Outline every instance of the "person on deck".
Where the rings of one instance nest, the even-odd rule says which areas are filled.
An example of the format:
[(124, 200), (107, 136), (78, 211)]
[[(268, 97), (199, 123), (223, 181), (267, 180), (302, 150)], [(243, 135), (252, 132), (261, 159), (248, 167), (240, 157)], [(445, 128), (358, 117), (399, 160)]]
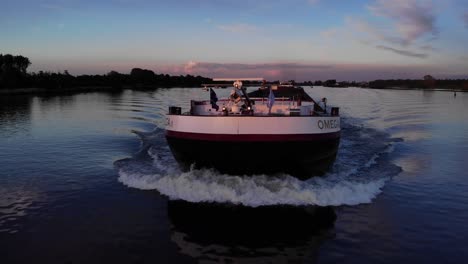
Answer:
[(322, 99), (318, 104), (325, 114), (327, 112), (326, 108), (326, 104), (327, 100), (326, 98), (322, 98)]
[(232, 101), (237, 104), (240, 100), (241, 102), (241, 97), (238, 92), (234, 89), (231, 92), (230, 97), (231, 101)]

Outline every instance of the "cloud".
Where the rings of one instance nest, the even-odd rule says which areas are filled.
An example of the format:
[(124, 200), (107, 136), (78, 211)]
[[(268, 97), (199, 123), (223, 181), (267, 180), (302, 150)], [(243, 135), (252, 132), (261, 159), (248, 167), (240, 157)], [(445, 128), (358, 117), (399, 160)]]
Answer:
[(426, 45), (423, 45), (419, 47), (421, 50), (430, 51), (437, 51), (437, 49), (433, 47), (433, 46), (429, 44), (424, 44)]
[(382, 45), (377, 45), (376, 48), (393, 52), (400, 55), (412, 57), (421, 58), (427, 58), (428, 56), (428, 54), (420, 53), (413, 52), (405, 50), (397, 49), (390, 47)]
[(331, 28), (324, 30), (320, 32), (321, 37), (324, 38), (331, 39), (335, 39), (340, 33), (340, 29), (338, 28)]
[[(57, 71), (57, 69), (66, 69), (73, 74), (103, 74), (109, 72), (109, 65), (112, 65), (112, 69), (124, 73), (128, 73), (131, 69), (136, 67), (150, 69), (159, 74), (182, 75), (188, 74), (195, 75), (199, 75), (212, 78), (235, 78), (262, 77), (270, 81), (277, 80), (289, 80), (293, 79), (298, 81), (319, 80), (336, 79), (340, 81), (346, 80), (353, 81), (362, 81), (380, 79), (419, 79), (429, 73), (436, 78), (452, 78), (454, 73), (447, 71), (447, 65), (412, 64), (361, 64), (339, 63), (330, 64), (310, 63), (256, 63), (248, 64), (200, 62), (190, 61), (186, 63), (176, 64), (157, 64), (153, 61), (122, 61), (118, 62), (114, 61), (102, 61), (98, 62), (87, 60), (71, 65), (65, 61), (59, 62), (48, 59), (36, 59), (34, 65), (30, 66), (32, 71), (46, 70), (47, 71)], [(456, 66), (457, 71), (466, 78), (466, 74), (463, 75), (466, 66)], [(190, 71), (186, 73), (186, 69)]]
[(407, 41), (401, 37), (397, 36), (392, 32), (379, 28), (367, 21), (362, 19), (354, 18), (351, 17), (346, 19), (347, 23), (353, 28), (357, 30), (358, 32), (363, 33), (371, 37), (375, 41), (380, 41), (387, 42), (393, 44), (397, 44), (403, 46), (407, 45)]
[(227, 32), (234, 33), (251, 33), (255, 32), (259, 30), (256, 26), (248, 24), (243, 23), (239, 23), (237, 24), (221, 25), (217, 26), (217, 28)]
[[(268, 80), (290, 80), (292, 79), (300, 81), (309, 80), (325, 80), (330, 79), (358, 81), (380, 79), (405, 78), (409, 79), (414, 78), (419, 78), (430, 72), (436, 72), (429, 66), (419, 65), (391, 65), (369, 64), (349, 64), (341, 63), (331, 64), (309, 63), (285, 63), (281, 62), (275, 63), (254, 63), (250, 64), (236, 63), (200, 62), (190, 61), (184, 64), (156, 68), (154, 71), (178, 75), (183, 74), (199, 75), (214, 78), (248, 78), (255, 77), (264, 78)], [(424, 56), (409, 52), (403, 51), (398, 51), (405, 55)]]
[(284, 80), (293, 78), (293, 79), (300, 75), (301, 76), (308, 73), (324, 71), (328, 71), (332, 69), (333, 65), (317, 64), (285, 63), (259, 63), (255, 64), (233, 63), (193, 62), (195, 61), (190, 61), (180, 66), (174, 65), (157, 69), (166, 72), (171, 72), (177, 74), (192, 74), (213, 77), (227, 77), (231, 78), (248, 77), (261, 77), (269, 79), (275, 79)]
[(437, 51), (430, 43), (438, 37), (438, 32), (435, 25), (436, 18), (435, 13), (435, 9), (432, 4), (432, 0), (376, 0), (371, 4), (365, 7), (374, 18), (367, 19), (352, 17), (348, 17), (345, 21), (353, 30), (360, 43), (365, 43), (378, 49), (409, 57), (418, 58), (427, 58), (430, 53)]
[(56, 11), (67, 11), (68, 9), (68, 8), (62, 5), (56, 4), (44, 3), (39, 5), (41, 6), (39, 7), (43, 7), (42, 8), (51, 10)]
[(231, 70), (253, 70), (251, 69), (260, 70), (285, 69), (291, 70), (306, 69), (327, 69), (333, 67), (329, 65), (315, 64), (288, 63), (266, 63), (254, 64), (232, 63), (220, 63), (200, 62), (196, 62), (190, 61), (184, 65), (184, 69), (188, 69), (192, 70), (196, 69), (211, 70), (221, 69), (220, 68)]
[(185, 73), (191, 73), (189, 74), (193, 73), (194, 69), (198, 66), (198, 63), (193, 61), (190, 61), (184, 65), (184, 69)]
[(314, 5), (318, 4), (320, 0), (307, 0), (307, 1), (310, 5)]
[(468, 11), (466, 11), (463, 15), (462, 17), (466, 28), (468, 28)]
[(437, 36), (437, 31), (435, 25), (435, 21), (436, 19), (431, 1), (425, 0), (394, 0), (390, 1), (386, 0), (377, 0), (375, 4), (368, 6), (368, 8), (374, 15), (390, 19), (402, 40), (403, 40), (402, 45), (410, 45), (415, 41), (425, 36), (430, 35), (433, 37)]
[[(156, 71), (172, 74), (185, 74), (200, 75), (213, 78), (237, 78), (260, 77), (269, 80), (289, 80), (294, 79), (299, 81), (310, 80), (324, 80), (331, 79), (357, 81), (380, 79), (402, 78), (407, 79), (420, 78), (429, 72), (442, 72), (443, 68), (434, 68), (434, 66), (424, 65), (419, 64), (415, 65), (408, 64), (402, 65), (380, 64), (351, 64), (341, 63), (331, 64), (309, 63), (254, 63), (250, 64), (234, 63), (200, 62), (189, 61), (185, 64), (168, 68), (158, 68)], [(406, 56), (423, 57), (427, 55), (396, 49), (384, 46), (377, 48), (382, 49), (387, 49), (392, 52)], [(442, 75), (433, 74), (438, 78), (444, 77)], [(185, 72), (185, 69), (190, 69), (190, 73)]]

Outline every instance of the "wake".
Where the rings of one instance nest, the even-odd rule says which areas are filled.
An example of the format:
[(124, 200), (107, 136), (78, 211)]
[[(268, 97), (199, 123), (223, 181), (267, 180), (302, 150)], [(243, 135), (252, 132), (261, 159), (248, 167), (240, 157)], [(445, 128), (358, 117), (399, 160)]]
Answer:
[(286, 174), (245, 176), (221, 174), (213, 169), (192, 169), (187, 172), (180, 171), (174, 159), (164, 138), (164, 130), (158, 129), (150, 133), (134, 132), (142, 139), (142, 149), (134, 157), (114, 162), (119, 174), (118, 180), (128, 187), (146, 190), (156, 190), (170, 199), (194, 202), (205, 202), (228, 203), (254, 207), (268, 205), (310, 205), (327, 206), (354, 205), (371, 202), (382, 190), (386, 182), (402, 170), (391, 162), (388, 156), (394, 151), (394, 139), (389, 138), (388, 134), (375, 130), (358, 126), (343, 122), (342, 138), (336, 162), (330, 172), (324, 176), (310, 178), (304, 182)]

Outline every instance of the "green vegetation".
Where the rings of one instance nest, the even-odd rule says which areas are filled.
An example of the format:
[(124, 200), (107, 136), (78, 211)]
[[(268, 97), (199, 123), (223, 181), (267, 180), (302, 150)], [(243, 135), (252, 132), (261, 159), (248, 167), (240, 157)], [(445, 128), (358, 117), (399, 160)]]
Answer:
[(156, 74), (150, 70), (135, 68), (131, 70), (130, 74), (124, 74), (112, 71), (104, 75), (87, 75), (73, 76), (66, 71), (56, 73), (39, 71), (38, 73), (28, 73), (26, 70), (31, 63), (28, 58), (21, 56), (15, 56), (8, 54), (4, 55), (0, 54), (0, 90), (5, 89), (12, 90), (22, 88), (40, 88), (46, 91), (65, 91), (78, 88), (82, 88), (97, 89), (102, 88), (121, 89), (125, 88), (134, 89), (151, 89), (163, 87), (200, 87), (202, 83), (210, 83), (212, 79), (196, 76), (189, 75), (183, 76), (171, 76), (167, 74)]

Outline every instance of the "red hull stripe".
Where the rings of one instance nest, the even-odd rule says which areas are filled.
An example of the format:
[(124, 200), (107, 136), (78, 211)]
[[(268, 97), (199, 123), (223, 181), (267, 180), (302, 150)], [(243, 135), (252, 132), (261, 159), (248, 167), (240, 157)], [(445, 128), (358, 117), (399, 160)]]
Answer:
[(330, 139), (335, 139), (340, 137), (340, 131), (331, 133), (311, 134), (280, 134), (282, 135), (274, 134), (212, 134), (196, 133), (182, 132), (166, 130), (166, 136), (172, 138), (184, 139), (193, 140), (214, 141), (235, 142), (268, 142), (283, 141), (312, 141)]

